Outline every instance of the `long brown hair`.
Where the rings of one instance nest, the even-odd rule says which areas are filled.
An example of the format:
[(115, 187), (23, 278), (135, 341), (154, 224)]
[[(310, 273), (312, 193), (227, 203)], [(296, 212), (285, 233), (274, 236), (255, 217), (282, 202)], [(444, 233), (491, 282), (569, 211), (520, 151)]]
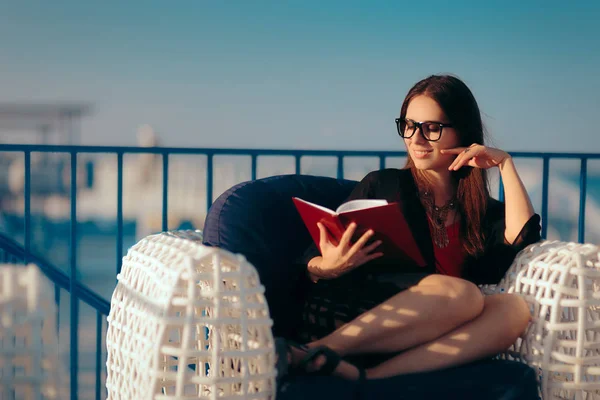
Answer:
[[(484, 128), (479, 107), (470, 89), (459, 79), (453, 76), (445, 75), (433, 75), (416, 83), (409, 91), (401, 107), (401, 117), (405, 117), (408, 105), (413, 98), (420, 95), (424, 95), (436, 101), (454, 126), (459, 139), (459, 146), (469, 146), (474, 143), (484, 145)], [(457, 183), (457, 195), (458, 211), (462, 220), (461, 229), (461, 235), (464, 248), (469, 255), (476, 255), (483, 251), (484, 239), (482, 225), (486, 210), (489, 196), (489, 190), (486, 169), (463, 167), (451, 174)], [(408, 155), (406, 167), (411, 169), (418, 183), (425, 179), (422, 172), (417, 170), (411, 157)]]

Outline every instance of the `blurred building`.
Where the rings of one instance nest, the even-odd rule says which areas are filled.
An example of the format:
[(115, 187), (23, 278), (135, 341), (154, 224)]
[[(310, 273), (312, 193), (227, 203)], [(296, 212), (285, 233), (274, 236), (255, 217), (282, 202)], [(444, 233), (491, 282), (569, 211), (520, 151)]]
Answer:
[(81, 118), (92, 114), (92, 106), (87, 103), (49, 104), (19, 103), (0, 103), (0, 143), (17, 144), (41, 144), (74, 145), (80, 144), (81, 130)]

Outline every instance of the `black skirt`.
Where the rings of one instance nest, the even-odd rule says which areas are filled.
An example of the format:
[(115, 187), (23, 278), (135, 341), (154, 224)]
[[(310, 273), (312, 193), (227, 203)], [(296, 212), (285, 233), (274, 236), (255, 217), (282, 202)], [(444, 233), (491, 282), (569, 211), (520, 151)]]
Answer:
[[(300, 340), (305, 343), (311, 342), (326, 336), (342, 326), (348, 323), (392, 297), (418, 283), (427, 274), (397, 274), (393, 276), (388, 276), (372, 274), (350, 274), (331, 280), (322, 280), (310, 285), (302, 313), (302, 323), (300, 331), (298, 332)], [(380, 353), (355, 355), (344, 357), (347, 361), (362, 368), (368, 368), (379, 364), (399, 353)]]
[(377, 306), (395, 295), (419, 282), (426, 274), (397, 274), (393, 275), (353, 273), (331, 280), (320, 280), (316, 283), (310, 284), (304, 305), (302, 316), (302, 325), (300, 337), (303, 342), (310, 342), (321, 338), (329, 334), (338, 328)]

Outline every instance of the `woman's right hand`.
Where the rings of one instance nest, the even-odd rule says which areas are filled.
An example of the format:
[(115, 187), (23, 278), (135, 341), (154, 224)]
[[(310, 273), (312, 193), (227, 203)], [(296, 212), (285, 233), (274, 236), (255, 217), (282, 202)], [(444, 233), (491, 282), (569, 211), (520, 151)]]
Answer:
[(373, 234), (372, 229), (366, 232), (354, 243), (350, 242), (356, 230), (356, 223), (351, 223), (342, 236), (338, 246), (334, 245), (329, 239), (329, 234), (324, 224), (318, 223), (320, 234), (320, 247), (322, 255), (319, 260), (312, 259), (308, 266), (309, 272), (314, 278), (325, 279), (330, 279), (338, 277), (370, 261), (383, 256), (381, 252), (372, 253), (382, 242), (379, 240), (365, 247), (366, 244)]

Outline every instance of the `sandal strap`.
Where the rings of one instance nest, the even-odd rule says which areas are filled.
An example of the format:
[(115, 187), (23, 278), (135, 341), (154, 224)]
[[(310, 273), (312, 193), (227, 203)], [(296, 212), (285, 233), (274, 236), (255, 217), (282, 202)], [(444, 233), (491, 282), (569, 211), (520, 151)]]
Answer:
[(313, 375), (331, 375), (335, 370), (342, 360), (341, 356), (339, 354), (328, 347), (324, 346), (314, 348), (310, 349), (300, 363), (299, 368), (304, 371), (306, 371), (308, 365), (316, 360), (316, 358), (322, 355), (325, 357), (325, 363), (317, 370), (313, 372), (308, 372), (308, 374)]
[[(292, 347), (305, 351), (306, 353), (298, 365), (292, 369), (302, 371), (303, 375), (324, 376), (331, 376), (343, 359), (337, 352), (326, 346), (321, 346), (314, 348), (310, 348), (302, 344), (297, 343), (293, 341), (280, 338), (276, 338), (275, 343), (278, 355), (279, 355), (276, 367), (278, 373), (277, 380), (279, 381), (289, 374), (291, 365), (288, 361), (287, 356)], [(309, 372), (307, 369), (308, 365), (314, 362), (322, 354), (325, 358), (325, 362), (318, 370)], [(366, 370), (355, 366), (358, 370), (359, 374), (358, 382), (362, 382), (367, 381)]]
[(367, 379), (366, 370), (363, 368), (357, 367), (359, 374), (358, 382), (361, 383), (365, 382)]

